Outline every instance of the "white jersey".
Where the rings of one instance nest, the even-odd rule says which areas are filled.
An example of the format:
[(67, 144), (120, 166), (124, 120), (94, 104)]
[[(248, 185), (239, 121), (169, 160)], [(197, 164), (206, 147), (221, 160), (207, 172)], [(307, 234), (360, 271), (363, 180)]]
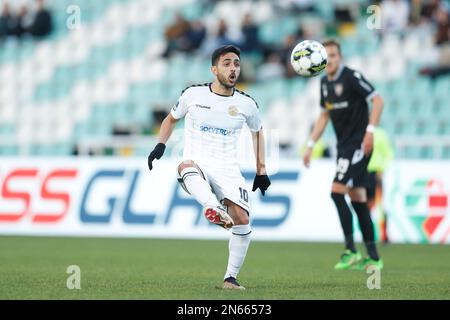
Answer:
[(183, 160), (192, 160), (201, 164), (218, 167), (229, 167), (237, 164), (237, 155), (238, 139), (243, 125), (247, 124), (251, 131), (256, 132), (260, 130), (262, 126), (257, 104), (251, 97), (240, 91), (235, 89), (232, 96), (222, 96), (212, 92), (210, 84), (196, 85), (189, 87), (183, 91), (178, 101), (171, 111), (172, 116), (176, 119), (185, 118)]

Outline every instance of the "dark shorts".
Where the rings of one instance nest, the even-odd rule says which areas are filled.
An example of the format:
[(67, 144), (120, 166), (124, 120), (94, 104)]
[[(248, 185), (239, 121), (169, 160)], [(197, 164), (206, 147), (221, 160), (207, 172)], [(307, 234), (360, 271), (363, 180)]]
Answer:
[(349, 187), (363, 187), (367, 188), (369, 185), (369, 175), (367, 169), (371, 154), (369, 156), (365, 156), (362, 148), (358, 149), (352, 148), (345, 149), (338, 149), (336, 172), (334, 182), (343, 184)]

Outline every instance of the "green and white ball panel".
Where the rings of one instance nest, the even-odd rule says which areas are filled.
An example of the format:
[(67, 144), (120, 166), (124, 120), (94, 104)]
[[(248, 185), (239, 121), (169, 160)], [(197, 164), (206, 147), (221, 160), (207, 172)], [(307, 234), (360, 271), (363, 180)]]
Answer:
[(306, 77), (312, 77), (317, 75), (322, 72), (325, 68), (327, 64), (327, 54), (325, 49), (322, 44), (316, 41), (312, 40), (306, 40), (296, 45), (292, 52), (291, 57), (291, 63), (294, 70), (300, 75)]

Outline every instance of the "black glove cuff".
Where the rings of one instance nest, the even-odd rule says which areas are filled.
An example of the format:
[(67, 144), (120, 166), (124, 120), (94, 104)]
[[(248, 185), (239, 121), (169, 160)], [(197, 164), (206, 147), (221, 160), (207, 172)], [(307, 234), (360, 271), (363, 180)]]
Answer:
[(155, 150), (164, 152), (164, 151), (166, 147), (167, 146), (163, 143), (159, 143), (155, 146)]
[(155, 158), (158, 159), (159, 159), (163, 156), (166, 146), (164, 143), (159, 143), (155, 146), (154, 150), (155, 154)]

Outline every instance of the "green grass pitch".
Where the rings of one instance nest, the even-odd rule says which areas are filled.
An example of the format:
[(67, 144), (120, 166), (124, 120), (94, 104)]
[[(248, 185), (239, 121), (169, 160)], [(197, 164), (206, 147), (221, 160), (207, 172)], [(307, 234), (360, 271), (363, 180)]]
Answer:
[[(253, 241), (238, 279), (248, 290), (241, 292), (220, 290), (215, 287), (221, 284), (227, 261), (228, 241), (139, 239), (71, 238), (35, 237), (12, 237), (0, 236), (0, 299), (163, 299), (172, 300), (195, 299), (207, 300), (224, 299), (280, 299), (284, 300), (299, 299), (450, 299), (450, 246), (438, 245), (390, 245), (379, 248), (386, 266), (381, 273), (381, 289), (368, 290), (367, 279), (370, 275), (360, 271), (334, 271), (333, 267), (342, 249), (342, 244), (328, 243), (266, 242)], [(68, 265), (78, 265), (81, 269), (81, 290), (69, 290), (65, 284), (69, 276), (66, 272)]]

